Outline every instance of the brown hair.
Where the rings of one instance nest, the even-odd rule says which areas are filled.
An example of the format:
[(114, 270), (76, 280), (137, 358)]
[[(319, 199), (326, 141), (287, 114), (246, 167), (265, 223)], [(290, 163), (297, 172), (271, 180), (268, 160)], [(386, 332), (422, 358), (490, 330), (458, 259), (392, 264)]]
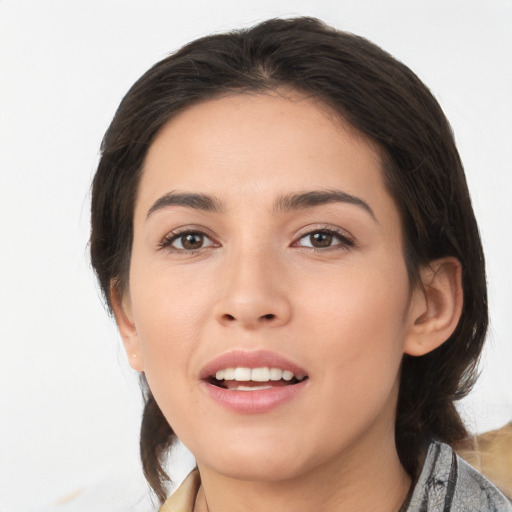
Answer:
[[(404, 356), (396, 420), (396, 438), (398, 454), (403, 465), (413, 477), (418, 471), (419, 455), (425, 440), (432, 436), (454, 445), (468, 434), (453, 403), (468, 393), (475, 379), (476, 367), (488, 324), (484, 258), (463, 169), (449, 125), (439, 105), (427, 88), (410, 69), (364, 38), (335, 30), (312, 18), (272, 19), (248, 29), (210, 36), (194, 41), (155, 65), (135, 83), (123, 100), (103, 140), (101, 157), (92, 188), (92, 229), (90, 242), (92, 262), (109, 308), (111, 304), (109, 286), (114, 282), (122, 292), (127, 285), (133, 230), (134, 204), (143, 161), (156, 134), (171, 117), (188, 106), (224, 94), (234, 94), (245, 91), (262, 92), (288, 86), (323, 101), (359, 131), (378, 144), (383, 156), (387, 185), (401, 212), (405, 240), (404, 255), (412, 286), (418, 283), (418, 268), (437, 258), (452, 255), (461, 261), (464, 302), (461, 319), (455, 332), (441, 347), (422, 357)], [(162, 466), (165, 454), (175, 437), (142, 376), (146, 401), (141, 428), (141, 454), (146, 477), (159, 498), (164, 499), (167, 476)]]

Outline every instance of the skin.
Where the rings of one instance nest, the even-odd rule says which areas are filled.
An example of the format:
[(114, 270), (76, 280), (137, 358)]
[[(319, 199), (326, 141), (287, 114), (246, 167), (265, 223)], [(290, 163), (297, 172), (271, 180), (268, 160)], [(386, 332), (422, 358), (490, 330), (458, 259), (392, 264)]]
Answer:
[[(402, 354), (422, 355), (441, 344), (454, 330), (461, 310), (460, 267), (454, 259), (438, 260), (422, 272), (424, 287), (411, 289), (403, 256), (403, 239), (399, 211), (384, 184), (381, 159), (377, 148), (323, 105), (287, 90), (270, 94), (228, 96), (190, 107), (167, 122), (153, 143), (145, 161), (134, 212), (134, 238), (128, 289), (122, 298), (112, 287), (116, 317), (132, 367), (145, 373), (151, 389), (165, 417), (196, 458), (202, 483), (195, 509), (216, 512), (272, 510), (289, 511), (398, 510), (411, 484), (398, 459), (394, 438), (394, 422)], [(219, 405), (204, 390), (199, 373), (212, 359), (233, 350), (273, 350), (306, 370), (309, 381), (295, 398), (263, 414), (242, 414)], [(337, 201), (302, 208), (276, 208), (283, 195), (339, 190), (365, 203)], [(185, 205), (165, 205), (161, 198), (170, 193), (196, 193), (215, 198), (219, 211), (208, 211)], [(204, 233), (203, 245), (195, 251), (184, 249), (183, 231)], [(313, 247), (311, 233), (323, 234), (330, 232), (326, 247)]]

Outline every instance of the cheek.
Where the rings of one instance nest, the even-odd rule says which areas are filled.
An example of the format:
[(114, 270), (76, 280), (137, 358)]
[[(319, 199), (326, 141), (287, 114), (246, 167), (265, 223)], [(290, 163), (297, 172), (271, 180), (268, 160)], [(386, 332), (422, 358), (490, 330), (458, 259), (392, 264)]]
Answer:
[[(314, 376), (317, 383), (313, 400), (318, 410), (324, 411), (324, 416), (315, 419), (313, 428), (320, 432), (334, 443), (347, 443), (375, 423), (377, 418), (387, 417), (388, 424), (393, 424), (394, 412), (398, 389), (398, 381), (406, 326), (404, 315), (408, 301), (408, 286), (406, 278), (399, 284), (386, 280), (378, 280), (367, 273), (353, 273), (354, 279), (347, 278), (341, 283), (333, 283), (315, 296), (310, 303), (310, 335), (314, 341), (308, 349), (312, 360), (317, 362)], [(340, 427), (345, 433), (344, 437), (340, 435)], [(323, 446), (321, 442), (317, 449), (321, 451)]]
[(387, 265), (384, 261), (371, 265), (348, 265), (337, 272), (327, 272), (323, 275), (314, 275), (308, 278), (310, 282), (298, 287), (294, 292), (296, 306), (301, 310), (300, 315), (313, 316), (315, 327), (335, 333), (342, 338), (346, 336), (366, 336), (369, 340), (377, 335), (392, 336), (402, 332), (406, 323), (410, 297), (409, 284), (405, 265)]
[(154, 307), (146, 306), (146, 315), (138, 324), (140, 345), (145, 375), (152, 393), (170, 425), (179, 432), (180, 426), (179, 420), (185, 415), (177, 413), (188, 409), (198, 407), (193, 403), (195, 382), (191, 362), (199, 344), (200, 333), (201, 329), (197, 309), (191, 309), (184, 300), (171, 300), (154, 304)]
[(373, 272), (369, 270), (363, 271), (353, 268), (337, 279), (325, 283), (321, 291), (310, 295), (307, 308), (302, 313), (303, 318), (309, 318), (309, 325), (314, 326), (313, 336), (316, 341), (310, 348), (321, 353), (324, 363), (333, 369), (329, 374), (334, 376), (338, 385), (344, 386), (348, 396), (361, 397), (362, 390), (381, 386), (390, 388), (396, 378), (402, 357), (407, 328), (407, 313), (409, 306), (409, 286), (405, 267), (393, 272)]
[(208, 312), (211, 308), (211, 298), (207, 287), (197, 285), (195, 280), (186, 279), (178, 272), (170, 272), (165, 269), (156, 269), (152, 272), (141, 272), (134, 264), (130, 284), (135, 324), (139, 337), (146, 376), (152, 388), (168, 387), (171, 380), (177, 383), (182, 376), (189, 375), (190, 362), (198, 346), (208, 318)]

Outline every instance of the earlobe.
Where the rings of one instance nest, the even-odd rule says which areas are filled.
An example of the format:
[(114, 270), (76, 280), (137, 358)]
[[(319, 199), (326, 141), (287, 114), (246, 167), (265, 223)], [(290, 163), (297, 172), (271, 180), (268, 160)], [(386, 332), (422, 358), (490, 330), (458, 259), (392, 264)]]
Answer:
[(113, 313), (120, 333), (130, 366), (135, 370), (141, 372), (144, 370), (140, 347), (140, 341), (133, 317), (131, 302), (128, 294), (121, 294), (116, 282), (112, 281), (110, 285), (110, 296)]
[(413, 293), (411, 304), (409, 330), (404, 349), (405, 353), (414, 356), (421, 356), (435, 349), (444, 343), (452, 334), (457, 326), (461, 315), (463, 302), (462, 273), (460, 261), (453, 257), (445, 257), (431, 262), (428, 267), (421, 269), (421, 284)]

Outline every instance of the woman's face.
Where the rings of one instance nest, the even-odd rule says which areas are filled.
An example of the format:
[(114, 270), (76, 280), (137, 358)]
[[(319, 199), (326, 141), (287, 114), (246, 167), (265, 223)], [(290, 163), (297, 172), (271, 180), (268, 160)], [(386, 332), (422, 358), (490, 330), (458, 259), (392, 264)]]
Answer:
[(379, 445), (392, 446), (400, 364), (411, 330), (415, 294), (411, 292), (402, 251), (403, 244), (400, 217), (394, 202), (384, 185), (381, 158), (374, 147), (322, 105), (296, 94), (242, 94), (204, 102), (179, 114), (164, 126), (149, 150), (143, 169), (134, 215), (134, 238), (128, 289), (123, 301), (124, 313), (117, 316), (132, 366), (145, 373), (151, 389), (167, 421), (196, 457), (200, 468), (245, 479), (285, 479), (325, 464), (366, 454)]

